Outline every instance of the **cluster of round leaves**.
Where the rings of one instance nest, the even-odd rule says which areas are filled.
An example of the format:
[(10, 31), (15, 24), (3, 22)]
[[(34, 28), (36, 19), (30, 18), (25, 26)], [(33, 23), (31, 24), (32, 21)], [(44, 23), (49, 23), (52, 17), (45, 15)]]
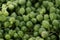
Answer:
[(0, 0), (1, 4), (0, 2), (0, 8), (1, 6), (0, 11), (0, 40), (59, 40), (60, 38), (60, 31), (59, 33), (60, 29), (60, 2), (59, 4), (60, 1), (58, 0)]

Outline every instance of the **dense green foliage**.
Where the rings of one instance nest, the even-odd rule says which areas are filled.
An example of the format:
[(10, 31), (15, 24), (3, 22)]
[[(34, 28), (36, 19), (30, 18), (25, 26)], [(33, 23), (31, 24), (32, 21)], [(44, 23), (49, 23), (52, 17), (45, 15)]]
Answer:
[(0, 40), (60, 40), (60, 0), (0, 0)]

